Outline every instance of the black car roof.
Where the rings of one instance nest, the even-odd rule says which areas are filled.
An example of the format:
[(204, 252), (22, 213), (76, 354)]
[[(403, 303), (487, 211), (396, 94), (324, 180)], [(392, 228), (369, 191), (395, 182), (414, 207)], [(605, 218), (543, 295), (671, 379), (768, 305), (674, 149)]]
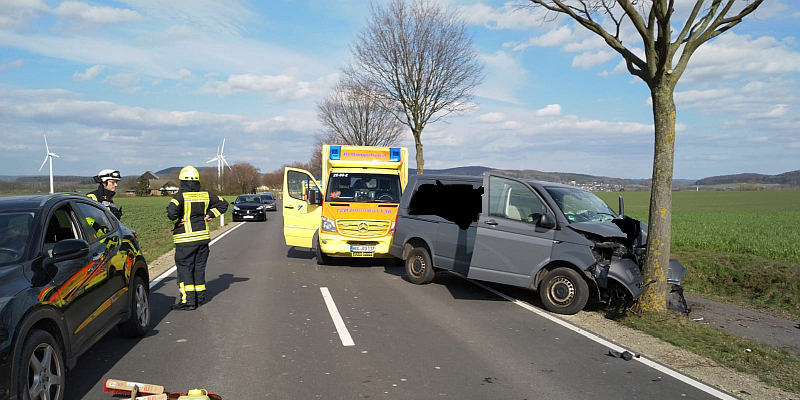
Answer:
[(0, 197), (0, 210), (25, 210), (41, 208), (46, 202), (52, 199), (64, 197), (69, 198), (85, 198), (87, 197), (73, 193), (55, 193), (53, 194), (31, 195)]

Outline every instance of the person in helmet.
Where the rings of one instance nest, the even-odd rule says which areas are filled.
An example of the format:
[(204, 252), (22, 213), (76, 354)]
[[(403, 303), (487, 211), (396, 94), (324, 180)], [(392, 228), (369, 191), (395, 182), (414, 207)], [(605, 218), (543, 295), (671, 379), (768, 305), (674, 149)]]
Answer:
[(107, 207), (118, 220), (122, 217), (122, 208), (117, 208), (113, 200), (118, 183), (121, 179), (120, 171), (109, 169), (103, 169), (92, 179), (98, 184), (98, 188), (94, 191), (87, 193), (87, 196)]
[(192, 166), (186, 166), (179, 173), (180, 189), (173, 197), (167, 207), (167, 216), (173, 224), (173, 239), (175, 246), (175, 263), (178, 273), (179, 301), (171, 307), (175, 310), (194, 310), (205, 301), (205, 272), (209, 249), (210, 235), (208, 221), (225, 213), (228, 207), (228, 203), (216, 195), (202, 190), (197, 169)]

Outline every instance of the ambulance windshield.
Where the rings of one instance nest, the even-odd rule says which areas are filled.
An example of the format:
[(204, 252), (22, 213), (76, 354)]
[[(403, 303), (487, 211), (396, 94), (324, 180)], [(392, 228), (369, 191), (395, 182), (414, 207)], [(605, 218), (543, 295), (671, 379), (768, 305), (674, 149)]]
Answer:
[(372, 202), (395, 203), (399, 201), (401, 193), (401, 187), (399, 175), (364, 173), (332, 173), (329, 178), (327, 186), (327, 190), (326, 201), (338, 201), (368, 203)]

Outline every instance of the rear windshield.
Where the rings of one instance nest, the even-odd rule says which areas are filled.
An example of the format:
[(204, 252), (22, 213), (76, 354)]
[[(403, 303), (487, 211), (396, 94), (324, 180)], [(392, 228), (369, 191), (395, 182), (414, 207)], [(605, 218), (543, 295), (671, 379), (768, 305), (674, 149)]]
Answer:
[(340, 201), (364, 203), (377, 202), (398, 202), (402, 193), (399, 175), (376, 174), (366, 173), (332, 173), (329, 178), (327, 186), (327, 190), (326, 201)]
[(0, 217), (0, 266), (20, 262), (26, 252), (31, 241), (31, 233), (34, 216), (34, 212), (1, 212)]
[(265, 200), (272, 200), (274, 199), (273, 195), (269, 194), (267, 194), (260, 196)]

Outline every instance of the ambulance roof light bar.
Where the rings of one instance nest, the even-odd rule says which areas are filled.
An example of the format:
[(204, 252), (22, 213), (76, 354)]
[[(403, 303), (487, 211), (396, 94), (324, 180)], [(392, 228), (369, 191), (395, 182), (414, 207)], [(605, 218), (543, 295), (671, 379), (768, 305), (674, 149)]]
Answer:
[(390, 148), (390, 161), (393, 162), (397, 162), (401, 161), (401, 149), (399, 148)]
[(341, 158), (341, 146), (330, 146), (329, 157), (330, 160), (340, 160)]

